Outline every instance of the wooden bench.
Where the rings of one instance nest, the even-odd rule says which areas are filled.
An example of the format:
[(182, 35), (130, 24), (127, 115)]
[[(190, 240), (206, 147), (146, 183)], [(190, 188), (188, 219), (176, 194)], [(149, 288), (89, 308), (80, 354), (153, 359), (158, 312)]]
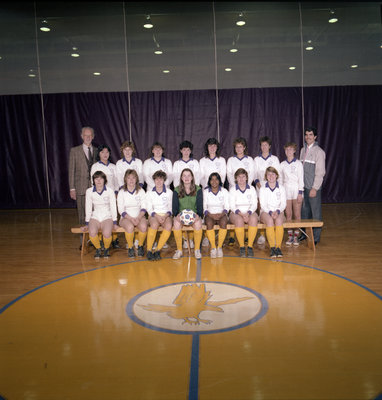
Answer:
[[(293, 221), (286, 222), (285, 221), (283, 225), (284, 229), (297, 229), (304, 228), (307, 239), (307, 243), (309, 248), (315, 251), (315, 246), (313, 234), (313, 228), (319, 227), (323, 227), (323, 221), (316, 220), (312, 219), (307, 220)], [(81, 231), (81, 227), (78, 226), (71, 228), (71, 232), (77, 234), (83, 234), (82, 240), (81, 255), (82, 256), (86, 254), (88, 249), (87, 245), (89, 237), (89, 233)], [(186, 232), (193, 231), (193, 226), (183, 226), (182, 231)], [(122, 227), (118, 226), (114, 232), (119, 233), (125, 233), (125, 231)], [(257, 224), (258, 229), (265, 229), (266, 225), (262, 223)], [(227, 224), (227, 230), (232, 230), (236, 227), (232, 224)], [(203, 224), (202, 229), (206, 231), (206, 225)], [(215, 225), (213, 229), (219, 229), (219, 225)], [(158, 231), (161, 231), (163, 228), (159, 227)], [(249, 225), (245, 225), (246, 230)], [(190, 250), (190, 246), (188, 246), (189, 252)], [(187, 236), (187, 242), (188, 240), (188, 234)], [(137, 229), (134, 230), (137, 232)]]

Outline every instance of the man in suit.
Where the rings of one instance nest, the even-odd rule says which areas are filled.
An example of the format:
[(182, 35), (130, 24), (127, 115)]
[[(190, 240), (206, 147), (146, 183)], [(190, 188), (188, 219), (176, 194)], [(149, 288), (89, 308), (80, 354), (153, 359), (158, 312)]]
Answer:
[(92, 141), (94, 138), (94, 130), (90, 127), (83, 127), (81, 131), (81, 137), (83, 142), (81, 145), (71, 148), (69, 160), (69, 175), (70, 197), (77, 202), (77, 208), (80, 226), (85, 225), (85, 195), (86, 191), (91, 185), (91, 181), (90, 172), (92, 164), (96, 161), (96, 148), (92, 145)]

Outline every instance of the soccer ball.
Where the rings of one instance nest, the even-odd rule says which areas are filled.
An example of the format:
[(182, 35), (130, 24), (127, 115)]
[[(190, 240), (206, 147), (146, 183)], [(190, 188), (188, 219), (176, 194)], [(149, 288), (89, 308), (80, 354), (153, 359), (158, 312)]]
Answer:
[(181, 222), (185, 225), (192, 225), (195, 221), (196, 217), (196, 213), (193, 211), (189, 209), (184, 209), (180, 214), (180, 218)]

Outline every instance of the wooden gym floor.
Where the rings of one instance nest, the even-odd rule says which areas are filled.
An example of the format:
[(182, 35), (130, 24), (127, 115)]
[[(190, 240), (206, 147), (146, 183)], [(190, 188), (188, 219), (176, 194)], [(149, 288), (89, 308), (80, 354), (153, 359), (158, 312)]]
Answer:
[(207, 255), (210, 249), (202, 248), (203, 259), (199, 263), (185, 251), (182, 260), (172, 260), (174, 241), (170, 239), (170, 249), (162, 251), (162, 261), (150, 263), (143, 258), (128, 259), (125, 249), (113, 250), (109, 260), (94, 261), (93, 250), (81, 259), (79, 249), (79, 237), (70, 233), (71, 226), (77, 225), (75, 209), (0, 211), (1, 238), (0, 271), (0, 399), (63, 400), (129, 399), (272, 400), (382, 400), (382, 203), (366, 204), (327, 204), (323, 206), (324, 224), (322, 240), (314, 254), (304, 243), (297, 248), (283, 248), (284, 258), (280, 261), (270, 261), (268, 246), (255, 246), (255, 258), (237, 258), (238, 247), (224, 247), (224, 259), (211, 260)]

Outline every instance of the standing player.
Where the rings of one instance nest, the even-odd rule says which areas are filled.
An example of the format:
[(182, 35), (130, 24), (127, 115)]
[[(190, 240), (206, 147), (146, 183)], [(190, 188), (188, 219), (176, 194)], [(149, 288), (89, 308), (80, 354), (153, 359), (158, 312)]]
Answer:
[(172, 162), (164, 156), (164, 148), (162, 144), (156, 141), (152, 146), (150, 152), (152, 157), (146, 159), (143, 165), (143, 173), (144, 179), (147, 185), (147, 192), (149, 192), (154, 188), (155, 184), (153, 178), (153, 174), (157, 171), (162, 170), (166, 175), (166, 179), (164, 183), (167, 189), (169, 188), (173, 178), (172, 177), (173, 170), (172, 166)]
[[(323, 180), (325, 175), (325, 153), (317, 142), (317, 130), (313, 127), (309, 127), (305, 129), (305, 146), (301, 149), (300, 158), (303, 164), (304, 174), (304, 196), (302, 208), (302, 218), (307, 219), (313, 218), (314, 219), (322, 220), (322, 213), (321, 196)], [(314, 240), (315, 244), (319, 243), (322, 228), (313, 228)], [(306, 239), (306, 234), (300, 236), (301, 240)]]
[[(271, 147), (272, 141), (268, 136), (264, 136), (259, 139), (260, 146), (261, 150), (261, 154), (254, 159), (255, 169), (257, 176), (255, 179), (255, 184), (257, 191), (258, 197), (259, 199), (259, 192), (260, 188), (264, 186), (266, 182), (265, 177), (265, 173), (266, 169), (270, 166), (274, 168), (278, 171), (280, 166), (279, 160), (277, 156), (271, 154)], [(262, 245), (266, 241), (263, 230), (261, 230), (260, 235), (257, 241), (257, 244)]]
[(193, 158), (192, 150), (193, 152), (193, 144), (185, 139), (179, 146), (180, 155), (180, 159), (174, 162), (173, 167), (173, 184), (175, 189), (180, 183), (180, 176), (183, 170), (186, 168), (190, 169), (193, 173), (195, 184), (198, 185), (200, 184), (200, 171), (199, 162)]
[(136, 157), (136, 152), (135, 147), (133, 142), (129, 141), (122, 142), (120, 149), (121, 155), (121, 159), (117, 161), (116, 166), (116, 171), (118, 184), (119, 188), (123, 187), (125, 183), (124, 180), (125, 173), (127, 169), (133, 169), (137, 172), (140, 186), (143, 186), (144, 182), (143, 173), (143, 165), (141, 160)]
[[(230, 189), (236, 186), (235, 178), (235, 174), (238, 169), (242, 168), (247, 171), (247, 180), (249, 185), (251, 186), (255, 178), (255, 166), (254, 161), (252, 157), (248, 156), (247, 143), (245, 138), (239, 137), (234, 140), (233, 144), (233, 148), (235, 156), (230, 157), (227, 162), (227, 178), (229, 185), (229, 189)], [(234, 245), (234, 232), (230, 230), (229, 245)]]
[[(302, 198), (304, 186), (303, 181), (303, 167), (301, 162), (295, 158), (295, 153), (298, 146), (292, 142), (287, 142), (284, 147), (287, 159), (280, 164), (280, 183), (284, 186), (286, 193), (286, 198), (287, 200), (285, 212), (287, 221), (291, 221), (293, 216), (295, 220), (301, 220), (301, 214)], [(298, 246), (299, 244), (298, 237), (299, 231), (297, 228), (293, 233), (293, 229), (288, 229), (288, 239), (285, 244), (289, 246), (293, 245)]]

